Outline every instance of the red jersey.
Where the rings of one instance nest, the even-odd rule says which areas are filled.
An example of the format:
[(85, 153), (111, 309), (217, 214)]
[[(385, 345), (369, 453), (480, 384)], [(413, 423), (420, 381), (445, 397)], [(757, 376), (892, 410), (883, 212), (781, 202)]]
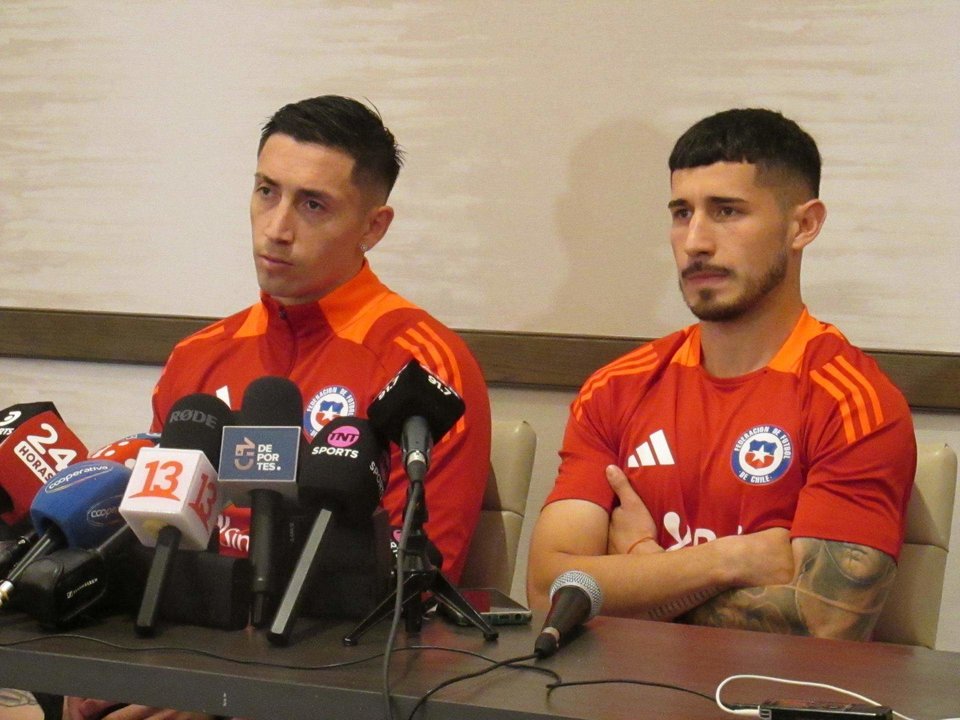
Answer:
[[(187, 337), (174, 348), (153, 393), (153, 430), (159, 431), (174, 402), (188, 394), (202, 392), (216, 395), (237, 410), (249, 382), (266, 375), (284, 376), (297, 384), (304, 398), (303, 428), (311, 437), (334, 418), (342, 415), (365, 417), (368, 405), (384, 386), (412, 357), (462, 394), (467, 412), (434, 448), (425, 487), (428, 513), (427, 534), (443, 555), (443, 571), (452, 582), (458, 581), (479, 513), (490, 466), (490, 411), (486, 386), (480, 368), (461, 339), (441, 323), (382, 284), (365, 262), (359, 274), (317, 302), (283, 307), (264, 293), (259, 303)], [(247, 551), (249, 540), (249, 509), (228, 508), (221, 519), (221, 550), (226, 552)], [(382, 502), (395, 526), (400, 526), (408, 487), (397, 447), (392, 448), (392, 471)]]
[(902, 395), (869, 357), (851, 345), (835, 327), (819, 322), (804, 311), (788, 339), (766, 367), (737, 378), (713, 378), (702, 366), (699, 324), (645, 345), (604, 367), (587, 380), (572, 405), (562, 449), (559, 476), (547, 502), (573, 498), (591, 501), (611, 511), (617, 501), (603, 470), (609, 463), (621, 467), (657, 522), (660, 544), (670, 550), (732, 534), (755, 532), (773, 527), (790, 528), (792, 537), (809, 537), (860, 544), (881, 550), (897, 559), (903, 539), (905, 516), (916, 465), (915, 437), (909, 408)]

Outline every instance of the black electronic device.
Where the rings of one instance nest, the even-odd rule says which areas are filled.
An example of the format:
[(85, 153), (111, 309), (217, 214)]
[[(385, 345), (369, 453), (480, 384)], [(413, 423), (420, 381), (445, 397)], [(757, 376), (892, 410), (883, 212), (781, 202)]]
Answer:
[(758, 708), (759, 717), (764, 720), (892, 720), (892, 710), (888, 706), (840, 702), (824, 702), (788, 699), (768, 700), (760, 704)]

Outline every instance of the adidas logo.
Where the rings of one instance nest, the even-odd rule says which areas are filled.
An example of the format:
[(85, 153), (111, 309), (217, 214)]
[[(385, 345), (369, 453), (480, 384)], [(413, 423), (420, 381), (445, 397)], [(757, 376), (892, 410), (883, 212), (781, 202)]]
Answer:
[(629, 457), (627, 465), (632, 468), (661, 465), (674, 465), (675, 461), (663, 430), (661, 429), (651, 434), (648, 441), (643, 443), (637, 447), (633, 454)]

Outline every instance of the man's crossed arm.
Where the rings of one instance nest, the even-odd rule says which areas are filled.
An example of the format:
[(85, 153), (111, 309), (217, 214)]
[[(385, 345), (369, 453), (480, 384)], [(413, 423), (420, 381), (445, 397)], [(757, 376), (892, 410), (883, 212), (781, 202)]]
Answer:
[(580, 569), (593, 575), (604, 589), (604, 614), (667, 620), (677, 618), (691, 623), (796, 634), (863, 640), (868, 639), (895, 577), (895, 562), (886, 554), (865, 546), (812, 538), (797, 538), (791, 541), (787, 529), (776, 528), (748, 535), (730, 536), (666, 553), (656, 543), (656, 524), (620, 469), (610, 466), (606, 475), (621, 502), (611, 516), (595, 504), (577, 500), (558, 501), (544, 508), (533, 535), (528, 576), (528, 599), (532, 606), (547, 606), (546, 592), (554, 578), (567, 569)]

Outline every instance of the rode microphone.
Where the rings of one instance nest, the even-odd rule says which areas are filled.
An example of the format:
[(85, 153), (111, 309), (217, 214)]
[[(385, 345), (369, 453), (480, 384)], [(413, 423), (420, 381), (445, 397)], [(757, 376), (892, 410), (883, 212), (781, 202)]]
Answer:
[(174, 557), (182, 541), (184, 549), (203, 550), (208, 546), (211, 533), (217, 526), (217, 517), (223, 504), (217, 485), (217, 469), (222, 428), (233, 421), (233, 413), (222, 401), (211, 395), (198, 393), (179, 399), (170, 410), (157, 447), (148, 447), (140, 450), (120, 507), (120, 512), (142, 544), (155, 549), (135, 626), (138, 634), (149, 635), (154, 632), (160, 603)]
[(108, 461), (88, 461), (77, 463), (55, 475), (35, 497), (30, 509), (31, 519), (39, 536), (35, 544), (28, 550), (0, 584), (0, 606), (8, 599), (21, 575), (36, 560), (67, 545), (74, 547), (90, 547), (101, 542), (121, 525), (118, 507), (131, 472), (121, 465)]
[(585, 572), (574, 570), (570, 570), (563, 573), (555, 579), (550, 589), (551, 606), (541, 631), (535, 642), (534, 651), (538, 658), (543, 659), (555, 653), (559, 647), (569, 639), (574, 630), (598, 614), (602, 604), (602, 591), (594, 578)]
[(235, 427), (224, 427), (220, 458), (219, 486), (226, 500), (241, 505), (251, 505), (250, 546), (249, 556), (253, 567), (253, 603), (251, 621), (256, 628), (266, 626), (278, 593), (274, 558), (276, 550), (280, 506), (283, 499), (295, 500), (297, 496), (297, 468), (301, 445), (303, 402), (299, 387), (284, 377), (266, 376), (253, 381), (246, 389)]
[(87, 457), (87, 448), (67, 426), (50, 402), (11, 406), (3, 411), (2, 429), (9, 431), (0, 445), (0, 520), (12, 527), (27, 519), (33, 499), (43, 485), (69, 465)]
[(387, 384), (370, 405), (367, 412), (369, 419), (382, 434), (401, 447), (404, 466), (410, 480), (421, 483), (429, 467), (432, 445), (443, 437), (464, 413), (465, 407), (463, 400), (453, 389), (427, 370), (415, 360), (411, 360)]
[(320, 555), (321, 544), (333, 514), (348, 524), (368, 521), (380, 502), (389, 473), (389, 456), (379, 435), (368, 420), (341, 416), (324, 426), (310, 445), (301, 471), (299, 483), (299, 499), (306, 505), (318, 507), (319, 511), (300, 554), (269, 630), (268, 638), (273, 644), (286, 645), (300, 609), (305, 586), (310, 583)]

